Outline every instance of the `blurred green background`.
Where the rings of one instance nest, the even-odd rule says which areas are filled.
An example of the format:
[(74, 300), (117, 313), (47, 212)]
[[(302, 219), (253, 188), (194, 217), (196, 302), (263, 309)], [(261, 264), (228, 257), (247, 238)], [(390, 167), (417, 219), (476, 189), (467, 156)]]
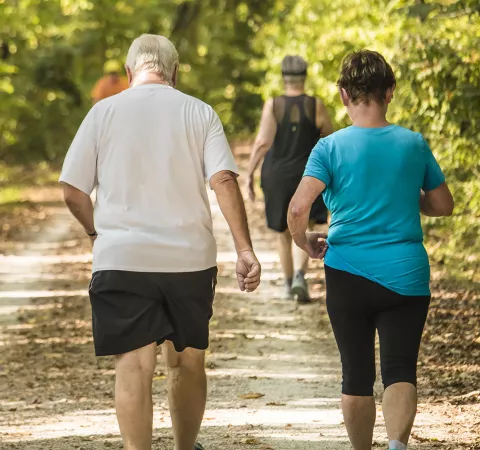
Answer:
[(181, 60), (180, 89), (209, 103), (217, 110), (231, 139), (239, 140), (249, 138), (255, 132), (264, 98), (281, 92), (280, 62), (286, 54), (300, 54), (310, 62), (308, 90), (324, 99), (338, 128), (349, 123), (337, 96), (336, 81), (342, 57), (350, 50), (364, 47), (379, 51), (390, 61), (398, 78), (398, 86), (390, 115), (391, 120), (423, 133), (429, 141), (446, 174), (457, 202), (453, 218), (426, 221), (428, 241), (438, 262), (448, 264), (453, 275), (478, 280), (480, 242), (480, 2), (476, 0), (332, 0), (138, 0), (134, 2), (107, 0), (0, 0), (0, 160), (0, 189), (12, 184), (17, 170), (7, 170), (13, 166), (56, 166), (61, 161), (80, 122), (91, 105), (90, 90), (100, 76), (106, 59), (118, 59), (123, 63), (131, 39), (145, 32), (167, 35), (178, 48)]

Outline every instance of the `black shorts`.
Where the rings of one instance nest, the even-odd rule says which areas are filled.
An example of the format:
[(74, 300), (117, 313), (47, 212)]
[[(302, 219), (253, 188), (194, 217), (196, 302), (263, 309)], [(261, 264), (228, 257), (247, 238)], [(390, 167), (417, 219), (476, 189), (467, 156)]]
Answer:
[(92, 320), (95, 351), (97, 356), (115, 355), (129, 352), (155, 342), (160, 344), (167, 340), (172, 341), (176, 350), (180, 352), (189, 347), (202, 350), (207, 349), (209, 344), (209, 321), (212, 316), (217, 274), (217, 268), (211, 268), (203, 271), (179, 273), (151, 273), (109, 270), (94, 272), (89, 291), (92, 308)]
[(365, 278), (325, 266), (327, 297), (327, 308), (341, 357), (343, 377), (342, 394), (357, 396), (372, 396), (376, 376), (375, 361), (375, 331), (379, 333), (381, 371), (383, 382), (385, 388), (395, 383), (404, 382), (416, 385), (416, 368), (419, 348), (430, 301), (430, 296), (404, 296), (390, 290), (379, 284)]
[[(274, 183), (270, 179), (266, 180), (262, 180), (262, 189), (264, 193), (265, 209), (268, 228), (278, 232), (283, 232), (288, 229), (287, 218), (288, 209), (291, 201), (298, 187), (300, 181), (295, 178), (282, 180), (282, 182)], [(328, 211), (323, 200), (322, 195), (319, 195), (312, 206), (310, 214), (310, 222), (318, 224), (326, 224), (328, 219)]]

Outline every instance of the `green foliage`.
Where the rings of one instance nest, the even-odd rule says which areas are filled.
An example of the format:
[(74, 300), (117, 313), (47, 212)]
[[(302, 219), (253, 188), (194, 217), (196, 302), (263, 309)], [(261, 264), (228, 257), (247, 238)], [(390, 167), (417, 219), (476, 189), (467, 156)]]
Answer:
[(334, 2), (299, 0), (290, 3), (291, 10), (285, 18), (265, 27), (258, 39), (268, 57), (263, 67), (268, 70), (267, 83), (264, 89), (265, 98), (278, 92), (281, 85), (279, 66), (284, 55), (295, 53), (302, 55), (310, 62), (310, 77), (311, 91), (322, 97), (334, 116), (338, 126), (345, 126), (350, 122), (338, 98), (336, 83), (342, 58), (352, 49), (367, 48), (381, 52), (391, 63), (399, 79), (394, 101), (390, 109), (390, 120), (423, 133), (429, 142), (446, 175), (456, 201), (455, 215), (451, 218), (426, 220), (427, 240), (437, 259), (459, 268), (469, 268), (462, 273), (467, 277), (478, 279), (480, 246), (480, 150), (480, 2), (473, 0), (414, 1), (392, 0), (338, 0)]
[(432, 231), (429, 242), (437, 248), (436, 255), (443, 261), (454, 259), (456, 267), (472, 269), (464, 274), (472, 278), (480, 267), (480, 243), (478, 239), (480, 232), (480, 131), (479, 127), (480, 111), (480, 7), (474, 14), (465, 1), (465, 9), (459, 9), (461, 1), (451, 7), (435, 5), (420, 27), (415, 17), (406, 22), (401, 33), (410, 36), (409, 40), (401, 39), (398, 46), (405, 51), (396, 60), (402, 85), (395, 111), (395, 118), (407, 126), (424, 133), (435, 151), (454, 194), (456, 202), (455, 216), (451, 218), (426, 221), (427, 229)]
[(168, 35), (179, 49), (182, 64), (179, 88), (213, 105), (219, 113), (229, 134), (250, 133), (255, 128), (262, 102), (260, 94), (253, 89), (260, 84), (264, 74), (252, 67), (254, 61), (264, 56), (252, 48), (251, 43), (263, 20), (268, 20), (274, 0), (255, 1), (221, 0), (138, 0), (134, 2), (106, 0), (0, 0), (0, 157), (5, 161), (28, 162), (40, 160), (57, 161), (63, 156), (81, 120), (90, 106), (90, 91), (96, 80), (103, 75), (102, 70), (105, 60), (115, 58), (123, 62), (131, 41), (143, 32)]
[(323, 98), (337, 125), (344, 126), (350, 122), (338, 98), (336, 83), (342, 58), (351, 49), (368, 48), (380, 51), (391, 62), (398, 77), (398, 86), (390, 112), (391, 120), (421, 132), (426, 136), (446, 174), (457, 203), (454, 218), (427, 220), (428, 240), (439, 260), (454, 261), (457, 267), (469, 267), (479, 273), (480, 192), (479, 137), (480, 99), (480, 4), (477, 0), (290, 0), (138, 0), (134, 2), (106, 0), (0, 0), (0, 159), (10, 162), (60, 161), (81, 120), (90, 106), (90, 89), (101, 75), (104, 60), (114, 58), (123, 61), (131, 40), (143, 32), (168, 35), (179, 49), (181, 60), (180, 89), (213, 105), (218, 112), (228, 134), (237, 136), (252, 134), (258, 122), (262, 99), (281, 92), (280, 63), (285, 54), (300, 54), (310, 62), (309, 90)]

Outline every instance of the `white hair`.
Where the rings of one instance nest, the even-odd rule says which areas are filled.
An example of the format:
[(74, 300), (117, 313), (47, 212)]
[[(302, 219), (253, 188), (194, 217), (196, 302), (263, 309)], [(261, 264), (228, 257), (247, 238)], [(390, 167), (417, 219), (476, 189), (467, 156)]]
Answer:
[(166, 82), (172, 82), (176, 68), (179, 63), (179, 59), (177, 50), (170, 40), (163, 36), (148, 34), (144, 34), (134, 40), (129, 49), (126, 61), (126, 65), (131, 71), (133, 76), (142, 71), (153, 72), (163, 77)]

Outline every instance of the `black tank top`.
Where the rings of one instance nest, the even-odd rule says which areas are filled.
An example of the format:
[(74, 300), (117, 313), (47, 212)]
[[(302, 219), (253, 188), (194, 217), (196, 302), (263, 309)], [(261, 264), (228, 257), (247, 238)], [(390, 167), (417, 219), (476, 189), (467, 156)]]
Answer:
[(277, 124), (277, 130), (273, 145), (266, 155), (262, 169), (262, 178), (277, 181), (294, 178), (299, 180), (302, 176), (311, 151), (320, 138), (321, 130), (316, 127), (316, 99), (304, 94), (296, 97), (282, 96), (273, 99), (273, 109)]

